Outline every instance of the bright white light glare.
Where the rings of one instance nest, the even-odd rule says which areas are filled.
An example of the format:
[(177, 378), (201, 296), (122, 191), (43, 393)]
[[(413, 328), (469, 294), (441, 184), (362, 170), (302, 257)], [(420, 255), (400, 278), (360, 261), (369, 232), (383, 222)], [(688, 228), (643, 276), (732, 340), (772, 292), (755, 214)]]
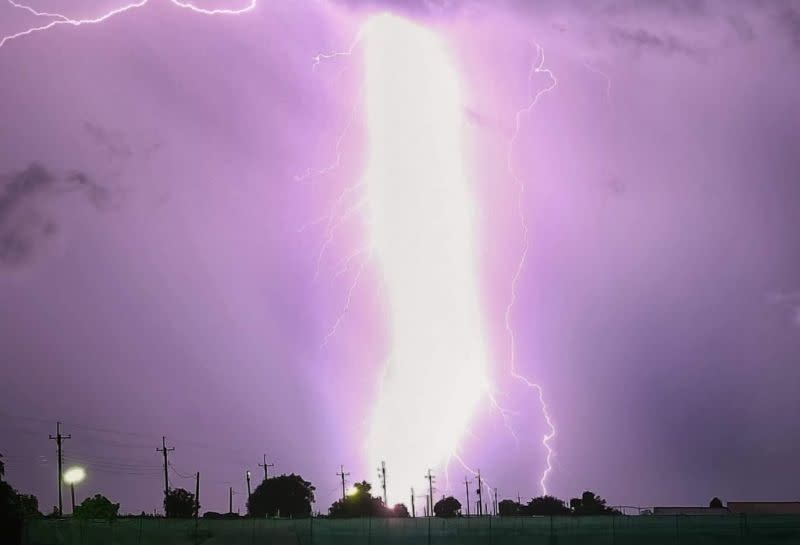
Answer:
[(358, 487), (352, 486), (351, 487), (347, 489), (346, 495), (348, 496), (352, 496), (356, 495), (359, 491)]
[(80, 482), (85, 478), (86, 474), (85, 470), (81, 467), (72, 467), (66, 470), (63, 475), (63, 479), (66, 484), (76, 484)]
[(423, 476), (427, 469), (440, 467), (455, 453), (475, 410), (487, 392), (487, 353), (479, 297), (474, 233), (475, 205), (467, 173), (462, 141), (464, 122), (460, 79), (441, 38), (433, 32), (401, 18), (386, 14), (372, 17), (364, 28), (366, 67), (365, 86), (369, 144), (369, 158), (366, 176), (368, 215), (373, 253), (379, 265), (389, 309), (390, 353), (378, 397), (373, 410), (367, 442), (367, 454), (370, 465), (385, 459), (390, 477), (386, 483), (398, 498), (406, 496), (410, 486), (423, 486)]

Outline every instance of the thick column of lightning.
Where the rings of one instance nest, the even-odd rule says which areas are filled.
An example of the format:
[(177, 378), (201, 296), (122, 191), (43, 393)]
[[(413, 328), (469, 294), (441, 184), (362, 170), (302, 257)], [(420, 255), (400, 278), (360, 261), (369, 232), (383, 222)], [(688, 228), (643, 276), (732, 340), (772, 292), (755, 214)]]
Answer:
[[(102, 23), (115, 16), (135, 9), (142, 8), (152, 0), (138, 0), (110, 10), (96, 17), (80, 19), (71, 18), (61, 13), (40, 12), (31, 7), (13, 0), (7, 0), (11, 6), (24, 10), (38, 17), (53, 19), (47, 23), (29, 28), (0, 38), (0, 47), (13, 40), (39, 32), (45, 31), (63, 25), (67, 25), (75, 27)], [(188, 1), (180, 0), (167, 0), (174, 6), (204, 15), (239, 15), (251, 11), (256, 7), (258, 0), (251, 0), (241, 8), (231, 9), (224, 8), (212, 9), (201, 8)]]
[(550, 443), (556, 434), (556, 429), (549, 412), (548, 406), (545, 401), (542, 386), (528, 379), (516, 371), (516, 336), (511, 322), (513, 310), (518, 294), (518, 286), (529, 252), (529, 230), (523, 202), (525, 185), (521, 178), (515, 173), (513, 166), (513, 157), (515, 145), (519, 137), (523, 118), (530, 114), (542, 96), (555, 88), (558, 82), (551, 70), (544, 67), (545, 58), (543, 49), (539, 44), (535, 44), (537, 57), (530, 69), (528, 76), (529, 85), (535, 74), (546, 74), (550, 80), (550, 85), (537, 91), (526, 106), (515, 113), (515, 127), (507, 151), (507, 168), (512, 179), (517, 186), (518, 192), (517, 210), (522, 231), (522, 239), (523, 245), (519, 261), (511, 281), (510, 294), (510, 300), (505, 312), (504, 321), (510, 345), (510, 359), (511, 375), (536, 392), (546, 424), (549, 431), (543, 436), (542, 443), (546, 451), (546, 466), (539, 483), (543, 494), (547, 494), (546, 480), (552, 469), (553, 450)]
[(366, 174), (371, 243), (387, 296), (391, 354), (372, 415), (366, 453), (370, 464), (384, 458), (393, 469), (394, 481), (404, 488), (419, 482), (419, 467), (438, 467), (446, 462), (467, 431), (473, 413), (486, 390), (488, 363), (477, 276), (474, 229), (475, 203), (468, 181), (469, 170), (462, 146), (463, 109), (460, 78), (439, 35), (399, 17), (381, 15), (367, 22), (365, 95), (370, 155)]

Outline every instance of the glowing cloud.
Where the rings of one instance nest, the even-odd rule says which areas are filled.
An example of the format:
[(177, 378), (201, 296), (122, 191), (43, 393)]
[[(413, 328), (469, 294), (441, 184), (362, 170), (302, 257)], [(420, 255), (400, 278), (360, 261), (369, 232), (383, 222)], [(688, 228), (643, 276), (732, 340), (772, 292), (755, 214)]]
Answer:
[(421, 485), (425, 469), (442, 465), (454, 454), (476, 409), (488, 390), (488, 363), (476, 268), (473, 201), (462, 146), (463, 110), (459, 77), (441, 39), (433, 32), (401, 18), (387, 14), (370, 18), (364, 29), (366, 64), (365, 100), (369, 142), (369, 160), (366, 173), (367, 209), (372, 251), (383, 280), (389, 308), (390, 353), (374, 411), (367, 440), (367, 458), (370, 464), (385, 460), (390, 471), (389, 490), (404, 497), (409, 486)]

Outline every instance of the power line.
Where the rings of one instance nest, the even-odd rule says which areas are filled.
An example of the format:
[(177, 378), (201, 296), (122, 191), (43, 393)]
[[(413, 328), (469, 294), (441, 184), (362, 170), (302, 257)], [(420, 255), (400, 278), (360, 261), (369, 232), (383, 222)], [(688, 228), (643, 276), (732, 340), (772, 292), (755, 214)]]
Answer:
[(174, 465), (171, 462), (168, 467), (178, 476), (182, 478), (189, 479), (187, 478), (195, 479), (196, 477), (196, 473), (194, 474), (183, 474), (176, 469)]

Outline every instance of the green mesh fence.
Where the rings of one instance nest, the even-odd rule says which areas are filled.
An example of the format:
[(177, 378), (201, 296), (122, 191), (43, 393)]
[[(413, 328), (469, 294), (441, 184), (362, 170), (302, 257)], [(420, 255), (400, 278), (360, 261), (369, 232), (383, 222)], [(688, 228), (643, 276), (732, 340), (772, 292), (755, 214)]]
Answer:
[(473, 544), (510, 545), (794, 545), (800, 544), (800, 516), (725, 516), (525, 517), (494, 517), (443, 519), (432, 518), (392, 519), (350, 519), (346, 520), (314, 519), (279, 520), (269, 519), (205, 520), (184, 520), (149, 518), (125, 518), (112, 521), (83, 521), (67, 519), (34, 519), (26, 524), (23, 545), (249, 545), (264, 544), (287, 545), (368, 545), (377, 544), (400, 545), (469, 545)]

